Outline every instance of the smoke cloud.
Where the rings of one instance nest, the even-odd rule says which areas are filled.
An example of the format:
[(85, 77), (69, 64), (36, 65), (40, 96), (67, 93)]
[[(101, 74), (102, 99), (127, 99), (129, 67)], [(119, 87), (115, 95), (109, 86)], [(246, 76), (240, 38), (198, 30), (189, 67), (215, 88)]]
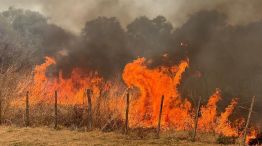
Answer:
[(197, 1), (191, 0), (165, 0), (164, 2), (160, 0), (145, 0), (141, 1), (133, 0), (128, 0), (124, 1), (120, 0), (89, 0), (87, 1), (79, 0), (18, 0), (0, 0), (0, 10), (4, 10), (11, 6), (33, 10), (41, 13), (48, 17), (50, 22), (77, 33), (79, 33), (84, 26), (86, 21), (91, 20), (99, 16), (116, 17), (120, 20), (121, 23), (124, 27), (137, 17), (142, 16), (146, 16), (152, 19), (153, 18), (159, 15), (165, 16), (172, 23), (175, 28), (178, 28), (188, 20), (190, 16), (199, 11), (206, 10), (216, 10), (228, 16), (226, 22), (231, 25), (245, 25), (251, 22), (254, 22), (262, 18), (261, 14), (262, 10), (261, 8), (262, 4), (261, 0), (251, 0), (253, 1), (241, 0), (232, 1), (224, 0), (201, 0)]

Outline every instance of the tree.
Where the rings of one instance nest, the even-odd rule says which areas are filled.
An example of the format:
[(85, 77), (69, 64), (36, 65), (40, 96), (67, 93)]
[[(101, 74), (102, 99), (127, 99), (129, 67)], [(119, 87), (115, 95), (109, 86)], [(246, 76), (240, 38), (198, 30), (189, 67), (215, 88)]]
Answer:
[(171, 48), (170, 44), (172, 31), (173, 27), (172, 27), (171, 23), (168, 22), (165, 17), (161, 16), (159, 16), (151, 20), (144, 16), (136, 19), (131, 23), (127, 26), (127, 30), (129, 43), (129, 47), (135, 51), (135, 55), (138, 56), (143, 56), (148, 58), (153, 57), (156, 55), (158, 55), (162, 56), (167, 50)]
[(83, 30), (81, 36), (81, 42), (75, 49), (70, 52), (71, 58), (75, 58), (76, 64), (82, 68), (87, 68), (93, 70), (93, 69), (101, 73), (104, 77), (108, 77), (114, 75), (120, 71), (131, 58), (129, 50), (127, 47), (127, 43), (126, 36), (125, 32), (117, 19), (113, 17), (111, 18), (102, 17), (98, 17), (97, 19), (87, 22)]

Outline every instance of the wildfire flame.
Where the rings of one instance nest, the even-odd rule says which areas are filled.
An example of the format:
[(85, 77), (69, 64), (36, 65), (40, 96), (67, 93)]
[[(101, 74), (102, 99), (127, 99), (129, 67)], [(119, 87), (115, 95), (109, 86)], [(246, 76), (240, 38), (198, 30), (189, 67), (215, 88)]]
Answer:
[(246, 143), (248, 143), (250, 140), (251, 139), (257, 138), (256, 137), (258, 133), (256, 129), (252, 128), (251, 128), (250, 132), (248, 134), (246, 139)]
[[(229, 118), (237, 104), (237, 100), (235, 97), (222, 113), (217, 113), (217, 103), (222, 99), (220, 90), (218, 88), (210, 97), (206, 105), (203, 105), (200, 109), (200, 115), (196, 115), (191, 102), (187, 98), (183, 98), (178, 90), (183, 74), (189, 65), (189, 59), (182, 60), (178, 65), (174, 65), (170, 67), (163, 66), (148, 68), (148, 61), (144, 58), (139, 58), (127, 64), (122, 74), (123, 80), (127, 87), (133, 89), (132, 91), (138, 95), (132, 98), (130, 108), (130, 119), (129, 123), (130, 127), (155, 127), (158, 121), (159, 109), (161, 100), (161, 96), (165, 96), (164, 101), (161, 125), (161, 127), (165, 129), (188, 130), (192, 129), (194, 125), (194, 117), (199, 116), (198, 129), (199, 131), (208, 132), (213, 132), (227, 136), (239, 136), (238, 127), (230, 122)], [(120, 89), (118, 83), (107, 82), (94, 71), (90, 71), (88, 74), (83, 72), (78, 68), (73, 69), (69, 78), (63, 78), (63, 75), (61, 71), (56, 75), (48, 76), (47, 74), (49, 66), (56, 65), (56, 61), (50, 57), (45, 57), (45, 63), (35, 66), (33, 80), (32, 84), (29, 88), (30, 94), (30, 103), (32, 104), (42, 102), (53, 103), (54, 92), (59, 90), (59, 104), (69, 105), (79, 104), (83, 104), (86, 99), (85, 93), (87, 89), (92, 89), (93, 93), (92, 98), (92, 102), (96, 103), (96, 98), (101, 96), (101, 91), (108, 91), (107, 98), (109, 110), (113, 110), (117, 109), (122, 120), (124, 120), (123, 111), (124, 111), (125, 103), (122, 96), (112, 93)], [(115, 96), (120, 98), (111, 98)]]
[(191, 103), (186, 100), (182, 100), (180, 97), (180, 93), (178, 92), (177, 87), (180, 83), (181, 78), (182, 74), (188, 66), (188, 60), (182, 61), (178, 66), (166, 67), (159, 67), (154, 69), (150, 69), (146, 66), (145, 62), (145, 58), (139, 58), (131, 63), (127, 64), (124, 70), (123, 75), (123, 79), (129, 87), (137, 87), (140, 92), (140, 96), (133, 102), (132, 107), (135, 111), (130, 115), (132, 120), (130, 121), (130, 125), (133, 126), (139, 123), (139, 126), (147, 127), (156, 126), (158, 117), (161, 97), (162, 95), (166, 96), (163, 109), (163, 126), (169, 126), (180, 129), (180, 128), (185, 129), (189, 123), (191, 123), (190, 113), (191, 107)]
[(45, 63), (36, 66), (34, 72), (34, 76), (33, 83), (30, 90), (31, 96), (31, 101), (34, 103), (45, 101), (46, 102), (53, 102), (54, 93), (55, 91), (59, 91), (59, 104), (82, 104), (86, 101), (85, 94), (86, 89), (92, 89), (94, 98), (95, 97), (100, 96), (100, 91), (103, 87), (103, 90), (108, 90), (108, 89), (110, 85), (109, 84), (104, 82), (102, 78), (98, 76), (99, 75), (95, 72), (91, 72), (87, 75), (81, 72), (81, 70), (77, 68), (73, 69), (73, 70), (70, 77), (66, 79), (65, 80), (62, 76), (62, 72), (59, 72), (58, 76), (51, 77), (51, 78), (46, 75), (48, 67), (49, 67), (56, 64), (55, 60), (49, 57), (45, 57)]
[[(194, 110), (191, 104), (188, 99), (182, 98), (177, 88), (180, 84), (182, 75), (188, 66), (189, 62), (188, 59), (181, 61), (179, 65), (175, 65), (171, 67), (163, 67), (163, 66), (151, 69), (147, 67), (146, 60), (145, 58), (139, 58), (131, 63), (127, 64), (123, 73), (123, 79), (129, 87), (135, 87), (139, 89), (140, 93), (139, 97), (133, 102), (132, 107), (135, 111), (131, 115), (132, 119), (131, 122), (131, 126), (153, 127), (157, 125), (161, 95), (165, 96), (163, 111), (163, 116), (162, 127), (167, 128), (174, 128), (178, 130), (187, 130), (192, 129), (193, 125)], [(207, 105), (201, 107), (201, 116), (198, 123), (198, 130), (205, 132), (209, 132), (213, 131), (219, 134), (222, 134), (226, 136), (237, 136), (237, 128), (232, 127), (232, 125), (229, 120), (229, 117), (232, 113), (234, 109), (237, 104), (237, 100), (233, 99), (229, 106), (225, 110), (224, 112), (219, 115), (217, 112), (217, 104), (221, 98), (221, 92), (218, 88), (213, 95), (209, 99)]]
[(215, 129), (217, 133), (227, 136), (236, 136), (238, 135), (237, 128), (238, 127), (232, 127), (232, 126), (229, 120), (228, 120), (230, 115), (231, 115), (233, 111), (237, 104), (238, 103), (236, 98), (234, 98), (231, 102), (229, 106), (228, 104), (228, 108), (227, 106), (225, 110), (223, 113), (222, 112), (219, 118), (218, 123)]

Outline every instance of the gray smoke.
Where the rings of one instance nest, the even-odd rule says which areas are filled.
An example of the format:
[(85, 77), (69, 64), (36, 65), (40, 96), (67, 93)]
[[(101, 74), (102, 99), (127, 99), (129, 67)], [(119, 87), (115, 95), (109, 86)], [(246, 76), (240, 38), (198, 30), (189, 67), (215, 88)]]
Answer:
[[(181, 88), (184, 94), (188, 94), (188, 90), (193, 90), (198, 95), (206, 96), (211, 94), (217, 87), (222, 89), (224, 98), (223, 102), (227, 104), (232, 97), (241, 97), (240, 105), (248, 108), (250, 99), (253, 95), (257, 96), (256, 112), (261, 112), (262, 80), (262, 66), (261, 62), (262, 46), (262, 14), (262, 1), (256, 0), (251, 1), (241, 0), (234, 1), (222, 0), (215, 0), (211, 1), (205, 0), (199, 1), (179, 0), (175, 1), (171, 0), (161, 1), (153, 0), (137, 1), (133, 0), (127, 1), (113, 0), (109, 1), (105, 0), (76, 1), (64, 0), (51, 1), (51, 0), (42, 1), (38, 0), (0, 0), (1, 4), (0, 8), (5, 9), (10, 6), (14, 6), (38, 11), (39, 13), (14, 9), (10, 9), (2, 13), (3, 17), (8, 18), (0, 21), (7, 21), (11, 18), (14, 19), (8, 28), (12, 29), (20, 36), (25, 44), (25, 48), (34, 48), (34, 63), (42, 62), (44, 56), (51, 56), (57, 59), (57, 68), (62, 70), (65, 78), (69, 76), (73, 68), (78, 67), (86, 71), (97, 70), (101, 76), (110, 79), (115, 76), (121, 74), (125, 64), (137, 58), (138, 56), (147, 58), (152, 60), (152, 67), (160, 65), (173, 65), (178, 63), (182, 59), (189, 57), (190, 61), (190, 68), (186, 71)], [(197, 71), (201, 74), (200, 78), (193, 76)], [(169, 55), (163, 58), (163, 54)], [(0, 30), (6, 30), (1, 28), (0, 22)]]
[(11, 6), (28, 9), (40, 12), (50, 19), (49, 21), (74, 32), (79, 33), (84, 26), (86, 21), (91, 20), (99, 16), (117, 17), (124, 26), (128, 24), (137, 17), (142, 16), (146, 16), (150, 18), (153, 18), (159, 15), (163, 15), (172, 23), (175, 28), (179, 27), (188, 20), (190, 16), (199, 11), (204, 10), (216, 10), (226, 15), (227, 15), (227, 23), (233, 25), (244, 25), (258, 20), (262, 18), (261, 13), (261, 6), (262, 2), (259, 0), (246, 1), (248, 0), (237, 0), (233, 1), (223, 0), (200, 0), (196, 1), (192, 0), (165, 0), (164, 2), (160, 0), (145, 0), (141, 1), (133, 0), (83, 0), (20, 0), (0, 0), (0, 9), (4, 10)]

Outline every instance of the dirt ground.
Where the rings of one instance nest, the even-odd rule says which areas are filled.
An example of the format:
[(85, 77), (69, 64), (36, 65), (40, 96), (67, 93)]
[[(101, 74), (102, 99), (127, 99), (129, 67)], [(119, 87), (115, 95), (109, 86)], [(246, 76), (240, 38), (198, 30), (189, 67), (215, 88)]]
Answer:
[(201, 138), (197, 137), (199, 142), (191, 142), (188, 138), (188, 133), (182, 132), (184, 133), (177, 133), (176, 135), (168, 133), (162, 133), (159, 139), (155, 139), (153, 135), (145, 136), (146, 137), (141, 136), (137, 136), (137, 134), (131, 133), (128, 135), (124, 135), (119, 132), (103, 132), (96, 130), (90, 132), (86, 132), (77, 130), (73, 130), (65, 129), (55, 130), (51, 128), (46, 127), (30, 128), (23, 128), (8, 126), (0, 126), (0, 145), (23, 146), (43, 146), (47, 145), (54, 146), (86, 146), (115, 145), (148, 145), (175, 145), (192, 146), (190, 145), (199, 146), (210, 146), (219, 145), (214, 143), (214, 138), (207, 135), (205, 136), (201, 135)]

